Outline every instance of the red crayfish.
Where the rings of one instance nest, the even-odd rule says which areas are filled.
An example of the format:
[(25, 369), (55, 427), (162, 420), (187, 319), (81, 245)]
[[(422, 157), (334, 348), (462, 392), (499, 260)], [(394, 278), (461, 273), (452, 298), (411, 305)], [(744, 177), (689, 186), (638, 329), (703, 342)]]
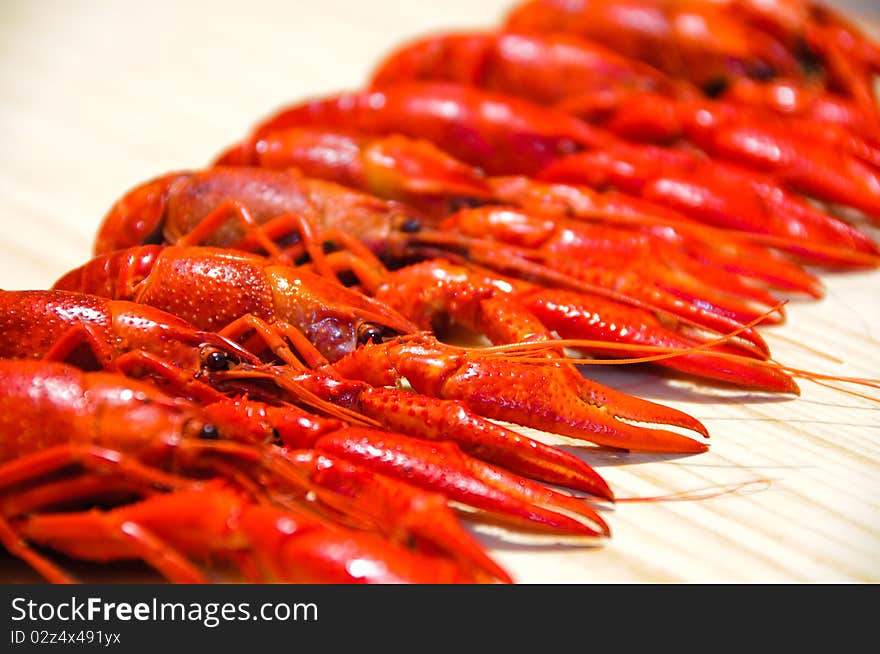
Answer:
[[(96, 235), (94, 258), (61, 276), (48, 291), (0, 292), (0, 544), (52, 582), (76, 581), (49, 553), (97, 562), (140, 559), (171, 582), (210, 582), (224, 565), (246, 581), (333, 583), (508, 583), (514, 580), (460, 520), (593, 544), (612, 535), (601, 510), (616, 500), (611, 487), (582, 457), (597, 447), (677, 455), (704, 453), (709, 433), (696, 417), (596, 383), (577, 364), (649, 362), (700, 382), (797, 395), (796, 377), (813, 377), (775, 362), (760, 327), (785, 321), (785, 295), (822, 297), (822, 282), (806, 265), (868, 269), (880, 264), (880, 246), (850, 216), (880, 221), (880, 121), (872, 85), (880, 67), (880, 49), (840, 14), (807, 0), (692, 2), (672, 0), (530, 0), (512, 9), (500, 31), (457, 32), (421, 38), (394, 51), (377, 67), (367, 88), (293, 104), (268, 117), (205, 169), (168, 172), (129, 190), (111, 206)], [(528, 427), (576, 446), (577, 455), (517, 428)]]

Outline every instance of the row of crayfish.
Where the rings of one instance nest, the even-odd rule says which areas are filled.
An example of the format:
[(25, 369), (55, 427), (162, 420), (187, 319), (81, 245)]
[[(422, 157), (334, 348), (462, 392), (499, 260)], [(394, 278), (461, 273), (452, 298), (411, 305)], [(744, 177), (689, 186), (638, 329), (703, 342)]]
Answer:
[[(171, 172), (132, 189), (113, 205), (96, 236), (95, 258), (60, 278), (51, 291), (0, 291), (0, 489), (0, 543), (53, 582), (73, 580), (49, 552), (95, 561), (141, 559), (172, 581), (206, 581), (205, 560), (256, 582), (512, 582), (458, 518), (595, 542), (611, 533), (599, 511), (615, 497), (602, 477), (580, 458), (503, 425), (512, 423), (602, 447), (685, 454), (706, 451), (707, 430), (693, 416), (592, 383), (576, 366), (590, 361), (651, 362), (692, 378), (774, 393), (799, 393), (793, 373), (774, 361), (757, 327), (784, 320), (781, 293), (822, 297), (822, 284), (804, 265), (866, 269), (880, 264), (879, 246), (857, 223), (880, 222), (880, 120), (871, 85), (880, 65), (880, 50), (841, 17), (810, 2), (530, 1), (512, 11), (503, 31), (448, 34), (420, 40), (395, 52), (378, 68), (369, 89), (290, 106), (267, 120), (205, 170)], [(491, 344), (467, 348), (446, 343), (454, 327)]]

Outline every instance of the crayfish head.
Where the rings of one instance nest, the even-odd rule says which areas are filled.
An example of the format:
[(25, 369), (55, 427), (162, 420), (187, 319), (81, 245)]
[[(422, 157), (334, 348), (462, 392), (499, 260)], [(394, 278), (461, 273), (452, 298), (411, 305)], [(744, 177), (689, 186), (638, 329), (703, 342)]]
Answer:
[(157, 244), (163, 241), (167, 200), (175, 183), (188, 177), (187, 172), (175, 172), (149, 181), (132, 189), (113, 205), (103, 220), (95, 241), (93, 250), (95, 254), (105, 254), (118, 250), (144, 244)]
[(197, 415), (197, 407), (189, 401), (168, 396), (151, 384), (121, 377), (112, 373), (92, 372), (87, 382), (86, 397), (93, 410), (95, 423), (94, 440), (96, 445), (138, 456), (154, 453), (160, 455), (169, 449), (177, 447), (183, 439), (201, 431), (202, 423), (194, 419)]

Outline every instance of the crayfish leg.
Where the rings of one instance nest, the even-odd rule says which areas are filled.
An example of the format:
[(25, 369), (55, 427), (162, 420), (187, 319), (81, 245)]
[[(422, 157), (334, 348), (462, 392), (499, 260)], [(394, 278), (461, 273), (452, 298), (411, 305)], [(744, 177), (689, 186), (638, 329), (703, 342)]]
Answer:
[(76, 580), (47, 558), (37, 552), (22, 539), (4, 518), (0, 517), (0, 541), (10, 554), (24, 561), (51, 583), (62, 584), (74, 584)]
[(52, 447), (0, 464), (0, 488), (7, 488), (15, 484), (25, 482), (60, 470), (71, 465), (78, 464), (99, 474), (112, 470), (117, 472), (148, 487), (178, 488), (192, 485), (193, 481), (140, 463), (132, 457), (126, 456), (117, 451), (93, 445), (80, 445), (68, 443)]
[(115, 512), (102, 513), (94, 512), (37, 515), (27, 518), (20, 526), (21, 533), (30, 540), (38, 542), (77, 558), (96, 561), (106, 561), (122, 559), (142, 559), (170, 580), (179, 583), (206, 583), (206, 577), (179, 552), (139, 523), (124, 519), (125, 509)]

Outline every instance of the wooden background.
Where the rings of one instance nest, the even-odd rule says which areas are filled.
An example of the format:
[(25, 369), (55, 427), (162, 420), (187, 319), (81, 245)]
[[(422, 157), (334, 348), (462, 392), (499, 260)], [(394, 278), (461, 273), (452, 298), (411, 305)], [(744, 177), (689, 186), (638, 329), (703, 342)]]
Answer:
[[(23, 0), (1, 0), (0, 5), (0, 225), (0, 288), (9, 289), (47, 288), (65, 271), (89, 259), (94, 232), (107, 208), (128, 188), (166, 171), (203, 166), (262, 117), (288, 102), (363, 85), (373, 65), (395, 44), (432, 30), (493, 25), (510, 5), (510, 0), (423, 0), (419, 2), (328, 0), (252, 0), (248, 2)], [(599, 372), (593, 367), (588, 373), (624, 390), (687, 410), (707, 424), (713, 436), (710, 452), (692, 458), (615, 454), (564, 444), (600, 469), (620, 498), (729, 490), (708, 500), (623, 503), (607, 515), (614, 533), (611, 540), (595, 547), (512, 542), (493, 533), (481, 536), (519, 582), (880, 582), (880, 422), (877, 403), (803, 382), (802, 398), (774, 397), (695, 385), (642, 368)], [(828, 293), (823, 301), (793, 301), (787, 327), (766, 332), (779, 361), (831, 374), (880, 377), (880, 272), (823, 274)], [(7, 580), (31, 578), (9, 562), (1, 569)], [(841, 364), (808, 352), (788, 338), (839, 357)]]

